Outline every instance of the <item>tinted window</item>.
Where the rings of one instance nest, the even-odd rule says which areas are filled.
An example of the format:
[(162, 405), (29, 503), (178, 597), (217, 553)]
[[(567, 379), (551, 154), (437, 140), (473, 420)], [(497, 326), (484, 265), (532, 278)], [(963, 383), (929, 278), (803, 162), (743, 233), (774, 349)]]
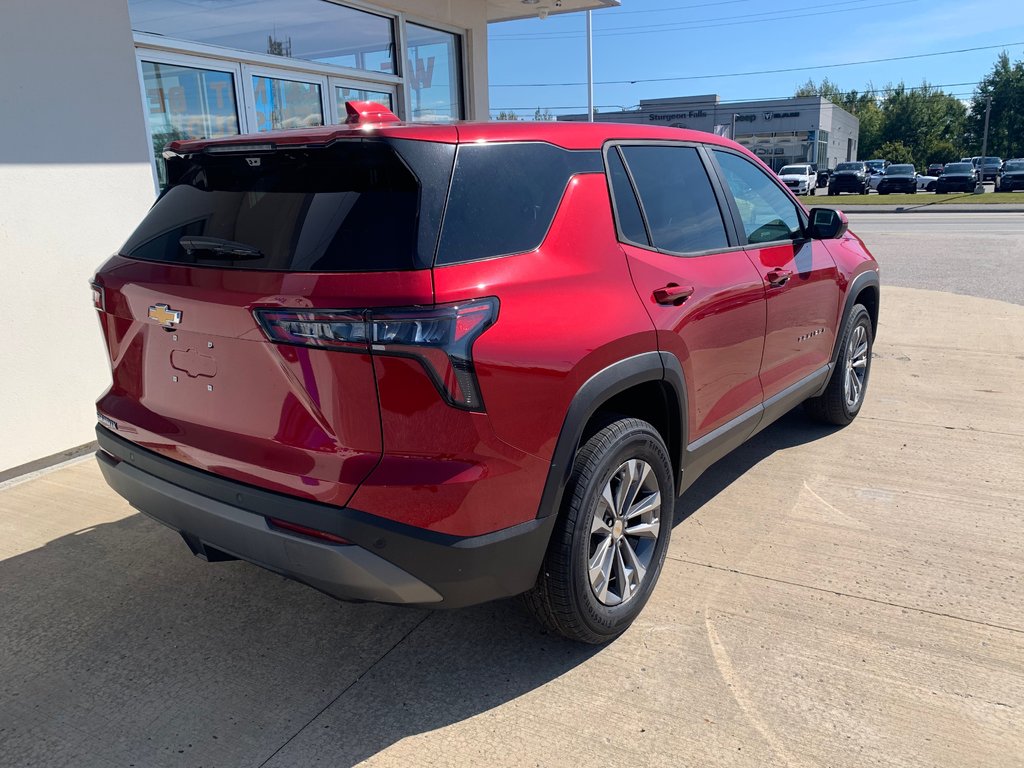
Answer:
[(847, 163), (841, 163), (836, 166), (836, 171), (864, 171), (864, 166), (860, 163), (849, 162)]
[[(435, 228), (421, 240), (434, 244), (438, 214), (420, 210), (421, 185), (407, 164), (384, 141), (341, 141), (328, 148), (285, 150), (249, 156), (245, 154), (203, 154), (194, 159), (175, 161), (187, 166), (175, 169), (176, 182), (158, 201), (122, 249), (122, 254), (139, 259), (227, 268), (319, 272), (397, 270), (429, 265), (431, 254), (419, 259), (421, 223)], [(437, 208), (440, 204), (430, 190), (423, 190), (424, 208)]]
[(947, 165), (945, 169), (946, 173), (969, 173), (973, 170), (973, 166), (969, 163), (952, 163)]
[(608, 166), (618, 219), (620, 229), (625, 238), (633, 242), (650, 245), (637, 199), (624, 165), (617, 149), (611, 149), (608, 154)]
[(913, 175), (915, 172), (915, 167), (912, 165), (892, 165), (884, 171), (886, 176), (900, 176)]
[(763, 171), (751, 162), (735, 154), (716, 150), (714, 153), (723, 172), (726, 182), (733, 194), (749, 244), (798, 239), (802, 235), (801, 222), (795, 204)]
[(704, 251), (729, 247), (722, 216), (717, 204), (709, 179), (696, 148), (680, 146), (626, 146), (621, 148), (637, 188), (650, 231), (653, 245), (662, 250), (679, 253)]
[(541, 244), (552, 221), (570, 177), (578, 172), (604, 172), (600, 152), (572, 152), (546, 143), (524, 143), (459, 145), (451, 190), (446, 210), (437, 259), (437, 264), (450, 264), (530, 251)]

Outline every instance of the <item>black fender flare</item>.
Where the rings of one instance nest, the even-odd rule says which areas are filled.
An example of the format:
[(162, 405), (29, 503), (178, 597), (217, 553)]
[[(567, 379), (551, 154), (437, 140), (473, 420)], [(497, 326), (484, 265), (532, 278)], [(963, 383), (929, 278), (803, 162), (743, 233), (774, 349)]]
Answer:
[(687, 405), (685, 381), (680, 361), (672, 353), (651, 351), (620, 360), (595, 373), (577, 391), (570, 403), (557, 440), (536, 517), (543, 518), (557, 513), (561, 506), (563, 493), (573, 470), (575, 455), (587, 424), (603, 404), (616, 395), (640, 384), (653, 381), (664, 381), (674, 391), (680, 416), (679, 455), (675, 457), (678, 481), (687, 435)]
[[(880, 301), (880, 281), (878, 272), (874, 270), (868, 270), (858, 275), (851, 283), (847, 291), (830, 361), (834, 367), (837, 363), (840, 350), (840, 344), (849, 321), (850, 311), (854, 305), (859, 294), (867, 287), (874, 287)], [(877, 333), (877, 316), (873, 320), (873, 333)]]

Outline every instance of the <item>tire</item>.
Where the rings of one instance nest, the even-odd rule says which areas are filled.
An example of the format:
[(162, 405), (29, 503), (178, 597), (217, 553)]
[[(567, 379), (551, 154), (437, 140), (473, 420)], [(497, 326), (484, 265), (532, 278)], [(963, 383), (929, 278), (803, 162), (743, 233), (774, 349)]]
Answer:
[[(806, 400), (804, 404), (806, 411), (818, 421), (844, 427), (852, 422), (862, 407), (869, 380), (873, 342), (872, 324), (869, 313), (863, 305), (857, 304), (851, 308), (839, 347), (840, 351), (836, 366), (822, 395)], [(848, 386), (848, 375), (858, 380), (856, 386), (851, 379)]]
[(915, 188), (910, 191), (910, 194), (915, 194), (917, 193), (917, 189)]
[[(624, 632), (644, 607), (658, 579), (671, 536), (675, 498), (674, 476), (669, 454), (659, 433), (648, 422), (624, 417), (609, 424), (588, 439), (578, 451), (558, 519), (535, 587), (524, 595), (525, 605), (540, 623), (553, 632), (576, 641), (595, 644), (607, 643)], [(645, 568), (637, 584), (633, 580), (638, 563)], [(616, 513), (616, 502), (631, 498)], [(619, 496), (624, 480), (634, 479)], [(591, 570), (589, 564), (596, 561), (600, 567)]]
[(926, 186), (926, 190), (927, 192), (931, 192), (935, 191), (935, 186), (936, 188), (935, 182), (931, 182)]
[(834, 196), (838, 194), (835, 190), (835, 189), (830, 187), (828, 190), (828, 195), (830, 196)]
[(878, 193), (880, 195), (885, 195), (889, 194), (888, 191), (883, 191), (879, 190)]

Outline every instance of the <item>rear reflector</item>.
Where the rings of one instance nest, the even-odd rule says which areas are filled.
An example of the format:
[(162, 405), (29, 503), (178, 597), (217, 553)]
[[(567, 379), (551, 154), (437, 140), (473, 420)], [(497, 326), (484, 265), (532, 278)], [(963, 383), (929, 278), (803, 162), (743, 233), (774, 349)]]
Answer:
[(483, 411), (483, 404), (472, 360), (472, 347), (475, 340), (495, 322), (498, 312), (498, 299), (490, 297), (461, 303), (424, 308), (345, 310), (314, 309), (302, 310), (263, 308), (254, 310), (255, 317), (270, 340), (279, 343), (332, 350), (411, 357), (420, 362), (443, 397), (450, 405), (467, 410)]
[(289, 532), (332, 543), (346, 545), (351, 545), (350, 541), (334, 534), (322, 531), (279, 519), (268, 517), (267, 520), (271, 526), (285, 530)]

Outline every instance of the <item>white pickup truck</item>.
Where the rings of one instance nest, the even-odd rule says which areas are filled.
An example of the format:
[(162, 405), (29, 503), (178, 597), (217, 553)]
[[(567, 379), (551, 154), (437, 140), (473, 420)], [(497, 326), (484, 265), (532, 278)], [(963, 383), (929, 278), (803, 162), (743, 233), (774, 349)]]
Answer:
[(804, 195), (813, 194), (817, 184), (817, 174), (810, 164), (794, 164), (785, 166), (779, 170), (778, 174), (782, 181), (797, 195)]

